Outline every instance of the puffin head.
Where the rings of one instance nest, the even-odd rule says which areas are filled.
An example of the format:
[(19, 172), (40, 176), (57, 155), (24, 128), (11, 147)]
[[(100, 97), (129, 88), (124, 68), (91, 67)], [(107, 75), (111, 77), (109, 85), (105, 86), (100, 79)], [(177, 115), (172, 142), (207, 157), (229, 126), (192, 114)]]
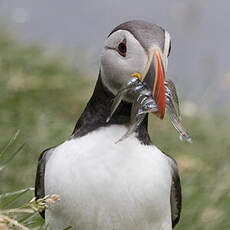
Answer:
[[(158, 26), (144, 21), (135, 20), (123, 23), (112, 30), (112, 31), (107, 38), (102, 52), (100, 70), (102, 82), (112, 94), (116, 95), (120, 89), (130, 81), (133, 76), (137, 77), (142, 81), (146, 83), (147, 87), (151, 90), (153, 99), (155, 100), (158, 106), (159, 112), (157, 116), (163, 119), (165, 111), (165, 90), (164, 81), (167, 70), (168, 58), (171, 48), (171, 41), (169, 33), (165, 30)], [(129, 98), (125, 98), (126, 101), (129, 102)]]

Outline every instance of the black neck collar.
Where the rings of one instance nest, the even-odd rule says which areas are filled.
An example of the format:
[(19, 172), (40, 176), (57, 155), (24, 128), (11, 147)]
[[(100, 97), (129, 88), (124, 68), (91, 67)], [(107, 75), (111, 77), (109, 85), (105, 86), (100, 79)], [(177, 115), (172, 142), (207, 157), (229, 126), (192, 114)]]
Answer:
[[(100, 73), (93, 93), (93, 94), (86, 107), (84, 111), (81, 115), (75, 127), (72, 135), (75, 137), (79, 137), (83, 136), (92, 131), (100, 127), (104, 127), (109, 126), (113, 124), (128, 125), (130, 118), (131, 104), (126, 102), (122, 101), (113, 115), (109, 123), (106, 123), (106, 119), (107, 119), (114, 96), (103, 84), (101, 78)], [(146, 145), (150, 145), (151, 141), (148, 132), (148, 114), (140, 126), (136, 131), (137, 137), (142, 143)]]

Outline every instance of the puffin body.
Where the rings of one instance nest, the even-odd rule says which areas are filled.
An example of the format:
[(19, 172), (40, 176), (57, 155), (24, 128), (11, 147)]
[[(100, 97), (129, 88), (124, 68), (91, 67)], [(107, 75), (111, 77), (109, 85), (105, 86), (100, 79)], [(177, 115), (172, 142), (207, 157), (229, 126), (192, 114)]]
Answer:
[[(170, 157), (162, 152), (152, 144), (148, 134), (148, 115), (143, 121), (136, 131), (123, 141), (117, 142), (122, 135), (127, 131), (132, 107), (128, 98), (123, 100), (109, 122), (105, 122), (115, 95), (123, 83), (127, 82), (127, 76), (135, 72), (148, 76), (148, 72), (145, 68), (149, 59), (146, 51), (152, 42), (154, 47), (158, 46), (162, 50), (169, 50), (169, 41), (165, 42), (166, 32), (158, 26), (141, 21), (131, 21), (120, 25), (114, 29), (107, 39), (103, 53), (99, 77), (93, 94), (78, 122), (70, 138), (60, 145), (44, 151), (40, 157), (37, 172), (35, 188), (35, 194), (38, 199), (50, 194), (58, 194), (61, 200), (41, 214), (45, 218), (49, 230), (56, 230), (71, 226), (75, 230), (171, 230), (179, 220), (181, 207), (181, 195), (180, 182), (176, 162)], [(162, 65), (167, 69), (167, 62), (164, 51), (160, 51), (162, 59)], [(134, 63), (133, 68), (127, 62)], [(122, 48), (120, 43), (127, 45)], [(145, 30), (145, 36), (141, 35)], [(145, 41), (146, 37), (151, 37)]]
[(116, 144), (115, 141), (126, 131), (126, 127), (119, 125), (111, 125), (113, 126), (100, 128), (80, 138), (68, 140), (47, 154), (48, 161), (46, 167), (46, 177), (45, 182), (46, 194), (58, 193), (61, 199), (56, 205), (46, 212), (46, 220), (53, 229), (63, 229), (70, 224), (75, 229), (79, 229), (86, 230), (91, 229), (106, 230), (111, 229), (128, 230), (171, 229), (171, 218), (170, 195), (172, 179), (172, 163), (170, 159), (158, 149), (153, 146), (145, 146), (133, 135), (123, 141)]

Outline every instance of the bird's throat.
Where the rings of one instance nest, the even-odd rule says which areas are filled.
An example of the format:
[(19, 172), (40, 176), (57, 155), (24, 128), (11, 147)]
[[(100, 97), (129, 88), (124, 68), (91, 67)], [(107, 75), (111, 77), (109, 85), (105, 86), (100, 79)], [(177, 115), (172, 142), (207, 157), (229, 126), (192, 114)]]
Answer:
[[(104, 127), (116, 124), (117, 125), (124, 125), (128, 126), (130, 119), (130, 115), (132, 104), (122, 101), (113, 115), (110, 121), (107, 124), (106, 120), (109, 114), (110, 110), (114, 97), (114, 96), (103, 84), (100, 74), (99, 75), (93, 94), (90, 99), (84, 111), (81, 115), (75, 127), (73, 132), (73, 136), (78, 137), (84, 136), (88, 133), (101, 127)], [(137, 135), (139, 139), (141, 139), (142, 143), (146, 144), (150, 144), (150, 140), (147, 129), (148, 127), (148, 115), (146, 117), (140, 126), (137, 131)]]

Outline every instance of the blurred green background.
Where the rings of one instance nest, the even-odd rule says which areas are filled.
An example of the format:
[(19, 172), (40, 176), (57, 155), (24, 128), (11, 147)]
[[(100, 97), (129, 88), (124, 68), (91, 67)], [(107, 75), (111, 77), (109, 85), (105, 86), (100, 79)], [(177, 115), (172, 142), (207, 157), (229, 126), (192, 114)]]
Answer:
[[(0, 149), (4, 148), (12, 136), (20, 129), (20, 133), (9, 151), (13, 151), (25, 143), (23, 150), (10, 162), (4, 170), (0, 171), (0, 193), (13, 191), (28, 187), (34, 186), (34, 181), (38, 157), (43, 150), (51, 146), (59, 144), (69, 137), (79, 116), (83, 110), (92, 92), (96, 80), (95, 76), (90, 76), (67, 61), (64, 54), (58, 53), (50, 55), (37, 45), (25, 45), (16, 41), (8, 32), (1, 30), (0, 36)], [(230, 172), (229, 168), (230, 158), (230, 143), (229, 139), (230, 121), (228, 114), (219, 113), (215, 115), (198, 111), (190, 116), (183, 116), (185, 127), (189, 130), (193, 140), (193, 144), (188, 144), (180, 141), (175, 130), (167, 120), (161, 121), (150, 115), (150, 131), (153, 143), (176, 159), (179, 165), (182, 182), (183, 198), (183, 206), (181, 220), (176, 229), (199, 230), (215, 230), (219, 229), (226, 230), (230, 229)]]

